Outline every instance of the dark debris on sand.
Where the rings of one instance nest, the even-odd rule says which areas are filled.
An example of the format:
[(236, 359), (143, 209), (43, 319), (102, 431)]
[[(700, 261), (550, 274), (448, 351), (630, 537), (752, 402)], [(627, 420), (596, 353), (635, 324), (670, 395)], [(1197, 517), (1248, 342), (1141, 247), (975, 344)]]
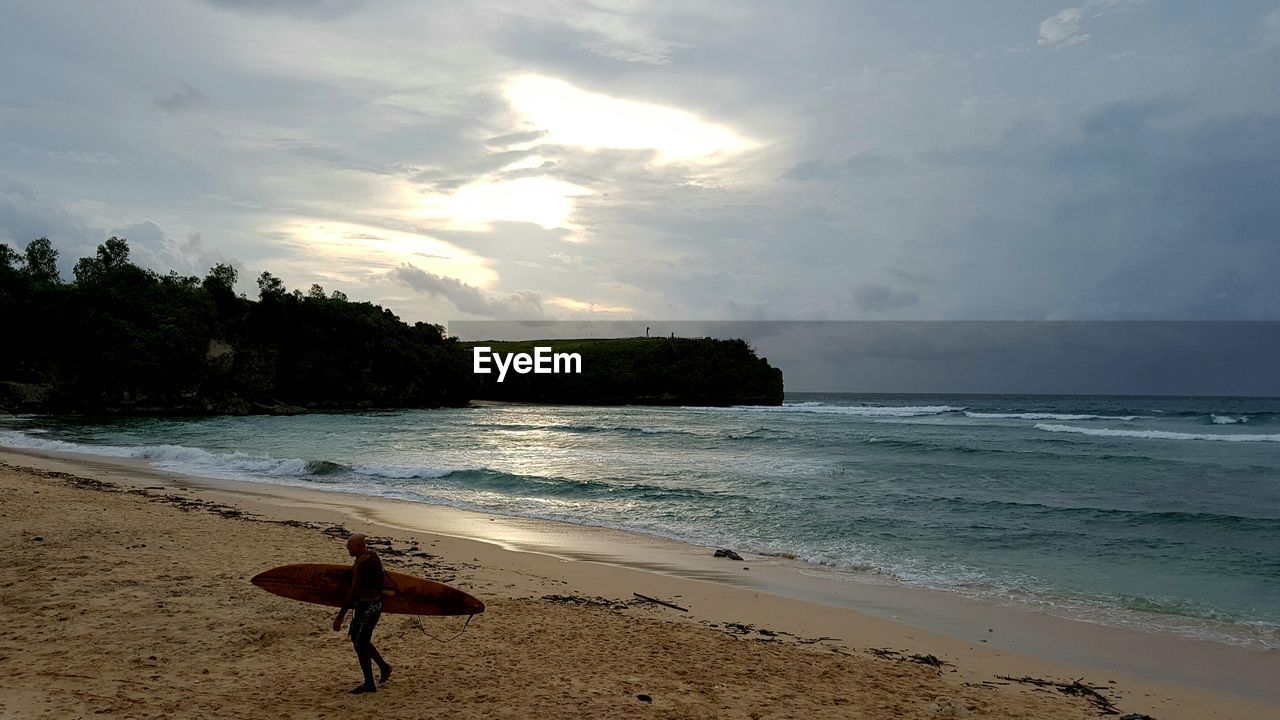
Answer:
[(907, 653), (887, 648), (868, 648), (867, 652), (874, 656), (898, 662), (907, 662), (925, 665), (935, 668), (941, 673), (944, 667), (954, 667), (953, 663), (943, 660), (932, 654)]
[[(169, 492), (170, 488), (151, 486), (144, 488), (128, 487), (58, 471), (15, 466), (0, 462), (0, 469), (31, 473), (41, 477), (59, 481), (76, 488), (112, 493), (140, 496), (150, 501), (168, 504), (184, 512), (207, 512), (227, 519), (274, 524), (315, 530), (331, 538), (345, 540), (353, 534), (348, 528), (330, 523), (293, 520), (279, 520), (264, 518), (224, 504), (192, 497), (174, 492)], [(406, 549), (396, 548), (392, 540), (384, 537), (369, 537), (368, 542), (379, 554), (391, 559), (390, 564), (428, 571), (435, 575), (453, 573), (442, 583), (456, 580), (461, 568), (472, 567), (464, 564), (447, 564), (439, 556), (421, 551), (416, 543), (410, 543)]]
[(614, 611), (626, 610), (636, 605), (637, 601), (632, 600), (612, 599), (599, 596), (594, 597), (571, 594), (548, 594), (541, 597), (543, 601), (559, 604), (583, 607), (594, 607)]
[[(1108, 688), (1084, 684), (1082, 678), (1069, 682), (1025, 676), (1021, 677), (1003, 676), (996, 676), (1001, 680), (1055, 689), (1064, 694), (1083, 697), (1097, 709), (1100, 715), (1119, 715), (1120, 711), (1113, 702), (1099, 691)], [(1140, 715), (1131, 715), (1127, 718), (1139, 718), (1150, 717)]]
[[(705, 622), (701, 623), (708, 627), (733, 636), (743, 637), (761, 642), (768, 642), (780, 639), (799, 645), (816, 645), (829, 642), (840, 642), (840, 638), (825, 636), (811, 638), (798, 635), (785, 631), (777, 631), (765, 628), (759, 628), (754, 625), (734, 622), (713, 623)], [(824, 645), (829, 651), (839, 654), (847, 654), (838, 651), (837, 647)]]

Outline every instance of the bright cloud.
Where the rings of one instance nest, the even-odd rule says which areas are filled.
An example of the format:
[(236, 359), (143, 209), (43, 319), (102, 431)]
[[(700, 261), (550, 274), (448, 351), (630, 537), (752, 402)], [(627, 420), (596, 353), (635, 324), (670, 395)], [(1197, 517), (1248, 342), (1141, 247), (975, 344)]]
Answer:
[(1081, 33), (1081, 22), (1083, 14), (1083, 9), (1079, 7), (1065, 9), (1053, 16), (1044, 20), (1040, 25), (1038, 42), (1040, 45), (1059, 48), (1072, 46), (1087, 41), (1090, 36), (1086, 33)]
[(557, 297), (546, 300), (545, 304), (559, 307), (575, 312), (597, 314), (620, 314), (633, 312), (633, 309), (625, 306), (603, 304), (583, 301), (567, 297)]
[(414, 214), (421, 218), (443, 221), (446, 228), (458, 230), (489, 230), (494, 222), (522, 222), (531, 223), (548, 230), (560, 228), (573, 229), (571, 218), (575, 205), (575, 198), (591, 195), (591, 191), (575, 184), (545, 176), (537, 176), (506, 181), (482, 180), (465, 185), (452, 193), (428, 195), (419, 202)]
[(549, 161), (541, 155), (533, 154), (500, 168), (504, 172), (512, 172), (521, 170), (534, 169), (540, 168)]
[(725, 126), (706, 121), (691, 113), (671, 107), (617, 98), (584, 90), (557, 79), (530, 75), (516, 78), (505, 85), (505, 94), (513, 109), (531, 126), (547, 132), (535, 142), (575, 146), (591, 149), (653, 150), (657, 152), (657, 162), (706, 161), (736, 154), (755, 147), (756, 143)]
[(1129, 10), (1147, 0), (1086, 0), (1082, 5), (1065, 9), (1041, 22), (1039, 29), (1038, 45), (1056, 48), (1063, 48), (1085, 43), (1090, 39), (1091, 35), (1081, 29), (1084, 21), (1097, 18), (1107, 14)]

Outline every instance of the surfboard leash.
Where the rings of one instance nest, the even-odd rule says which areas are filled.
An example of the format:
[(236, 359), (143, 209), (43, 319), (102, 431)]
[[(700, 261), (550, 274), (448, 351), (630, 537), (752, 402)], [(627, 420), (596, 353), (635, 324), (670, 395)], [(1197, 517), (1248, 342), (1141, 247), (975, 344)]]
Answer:
[[(427, 631), (422, 622), (422, 613), (415, 613), (413, 623), (422, 634), (438, 642), (443, 645), (448, 643), (462, 635), (466, 631), (469, 624), (474, 616), (474, 613), (470, 614), (464, 624), (463, 628), (453, 635), (446, 639), (442, 639)], [(394, 591), (398, 594), (402, 592), (398, 584), (388, 573), (384, 577), (384, 582), (390, 582), (394, 587)], [(404, 597), (416, 610), (417, 606), (417, 600), (407, 595), (400, 595)], [(398, 639), (402, 639), (407, 630), (400, 632)]]
[[(446, 644), (459, 637), (465, 632), (474, 614), (468, 616), (468, 617), (462, 629), (455, 634), (446, 639), (442, 639), (428, 632), (422, 623), (421, 615), (414, 615), (414, 624), (420, 631), (423, 634), (430, 638), (435, 640), (441, 644)], [(400, 634), (401, 639), (407, 630)]]

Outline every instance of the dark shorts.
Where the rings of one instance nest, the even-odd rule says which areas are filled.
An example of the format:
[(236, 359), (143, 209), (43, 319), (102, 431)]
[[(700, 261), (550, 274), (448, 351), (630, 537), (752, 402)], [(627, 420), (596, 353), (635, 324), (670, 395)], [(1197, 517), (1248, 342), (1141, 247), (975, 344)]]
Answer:
[(353, 642), (359, 646), (370, 644), (373, 631), (380, 618), (383, 606), (381, 600), (368, 603), (360, 602), (354, 606), (352, 619), (350, 625), (349, 634)]

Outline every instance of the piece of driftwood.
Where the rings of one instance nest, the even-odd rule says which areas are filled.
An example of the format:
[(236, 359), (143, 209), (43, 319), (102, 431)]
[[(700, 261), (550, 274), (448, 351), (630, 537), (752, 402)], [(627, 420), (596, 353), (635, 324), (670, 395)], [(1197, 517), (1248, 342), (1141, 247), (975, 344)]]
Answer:
[(875, 656), (899, 662), (907, 662), (925, 665), (935, 668), (941, 673), (945, 666), (954, 665), (931, 654), (910, 654), (887, 648), (868, 648), (867, 652)]
[(797, 638), (797, 644), (809, 645), (829, 641), (840, 641), (840, 638), (826, 636), (815, 638)]
[(997, 676), (999, 679), (1042, 687), (1052, 687), (1065, 694), (1081, 696), (1091, 703), (1103, 715), (1119, 715), (1120, 711), (1110, 699), (1098, 692), (1103, 687), (1096, 687), (1084, 684), (1082, 678), (1069, 682), (1023, 676), (1024, 677)]
[(615, 611), (628, 609), (630, 601), (626, 601), (601, 597), (594, 597), (575, 595), (548, 594), (542, 596), (542, 600), (554, 603), (588, 607), (596, 607)]
[(673, 603), (637, 593), (632, 593), (638, 599), (668, 607), (683, 612), (688, 612), (687, 609)]
[(948, 663), (931, 654), (911, 654), (906, 659), (916, 663), (931, 666), (939, 669)]

